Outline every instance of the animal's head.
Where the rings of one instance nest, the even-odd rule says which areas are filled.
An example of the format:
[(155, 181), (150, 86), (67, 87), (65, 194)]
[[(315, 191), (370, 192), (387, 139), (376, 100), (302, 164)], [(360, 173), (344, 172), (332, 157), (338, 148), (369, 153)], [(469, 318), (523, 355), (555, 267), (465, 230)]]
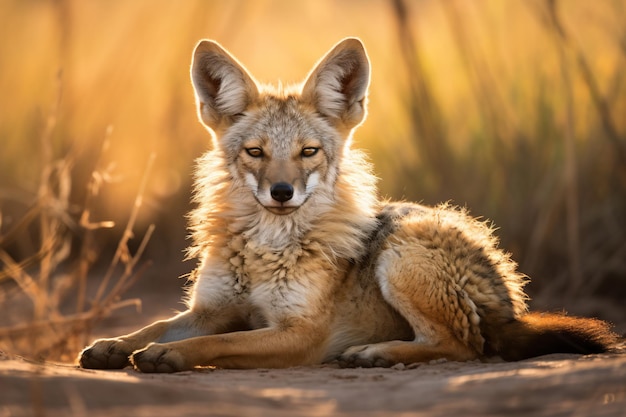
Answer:
[(288, 214), (298, 209), (320, 188), (335, 181), (339, 162), (353, 129), (364, 120), (366, 113), (366, 98), (370, 75), (369, 59), (359, 39), (349, 38), (340, 42), (319, 61), (300, 88), (286, 91), (260, 86), (240, 63), (216, 42), (204, 40), (197, 45), (194, 53), (191, 72), (199, 116), (204, 125), (214, 132), (214, 147), (223, 152), (234, 178), (247, 186), (260, 204), (274, 214)]

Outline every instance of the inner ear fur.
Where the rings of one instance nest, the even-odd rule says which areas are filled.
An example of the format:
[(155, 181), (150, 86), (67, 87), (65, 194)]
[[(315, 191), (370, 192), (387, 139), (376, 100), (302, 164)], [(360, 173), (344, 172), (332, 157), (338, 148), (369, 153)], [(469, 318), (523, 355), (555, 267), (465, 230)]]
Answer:
[(302, 91), (303, 99), (313, 104), (317, 111), (335, 123), (342, 124), (346, 127), (351, 128), (362, 122), (366, 113), (366, 98), (370, 80), (370, 63), (363, 45), (359, 39), (353, 38), (348, 38), (341, 41), (330, 50), (314, 68), (307, 78)]
[(197, 107), (199, 116), (203, 123), (214, 130), (221, 126), (231, 124), (235, 116), (243, 112), (258, 96), (258, 86), (247, 70), (231, 55), (215, 41), (201, 40), (195, 48), (191, 68), (191, 77), (196, 96)]

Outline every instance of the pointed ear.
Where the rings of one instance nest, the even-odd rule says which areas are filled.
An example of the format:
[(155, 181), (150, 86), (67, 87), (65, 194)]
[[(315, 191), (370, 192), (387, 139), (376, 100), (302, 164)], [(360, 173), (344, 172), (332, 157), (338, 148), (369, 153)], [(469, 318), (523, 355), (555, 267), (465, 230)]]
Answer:
[(368, 57), (363, 45), (359, 39), (353, 38), (347, 38), (338, 43), (316, 66), (309, 75), (303, 87), (302, 94), (303, 99), (313, 104), (318, 112), (330, 119), (334, 123), (342, 123), (348, 128), (352, 128), (362, 122), (366, 113), (366, 99), (370, 76), (370, 65)]
[(258, 88), (256, 83), (245, 68), (232, 56), (215, 41), (204, 40), (199, 42), (194, 51), (191, 69), (191, 77), (195, 92), (198, 111), (199, 116), (203, 123), (214, 130), (220, 126), (227, 126), (233, 123), (235, 116), (243, 112), (258, 96)]

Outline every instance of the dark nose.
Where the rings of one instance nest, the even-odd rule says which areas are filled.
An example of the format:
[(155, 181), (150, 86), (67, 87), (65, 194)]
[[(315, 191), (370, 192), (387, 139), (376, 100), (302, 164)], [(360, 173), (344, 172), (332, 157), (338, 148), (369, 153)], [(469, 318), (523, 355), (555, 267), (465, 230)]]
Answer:
[(270, 188), (270, 193), (273, 199), (279, 202), (285, 202), (289, 200), (293, 197), (294, 190), (292, 185), (284, 182), (279, 182), (274, 184)]

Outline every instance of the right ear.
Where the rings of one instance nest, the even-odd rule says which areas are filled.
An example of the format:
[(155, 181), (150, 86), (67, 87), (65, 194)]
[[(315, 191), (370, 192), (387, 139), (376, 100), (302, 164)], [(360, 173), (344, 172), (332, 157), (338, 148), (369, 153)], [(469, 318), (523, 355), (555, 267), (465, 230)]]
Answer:
[(202, 39), (197, 45), (194, 52), (191, 68), (191, 77), (195, 92), (198, 114), (204, 124), (214, 130), (220, 127), (226, 127), (233, 123), (236, 116), (244, 111), (258, 96), (258, 88), (256, 83), (245, 68), (232, 56), (216, 42)]

